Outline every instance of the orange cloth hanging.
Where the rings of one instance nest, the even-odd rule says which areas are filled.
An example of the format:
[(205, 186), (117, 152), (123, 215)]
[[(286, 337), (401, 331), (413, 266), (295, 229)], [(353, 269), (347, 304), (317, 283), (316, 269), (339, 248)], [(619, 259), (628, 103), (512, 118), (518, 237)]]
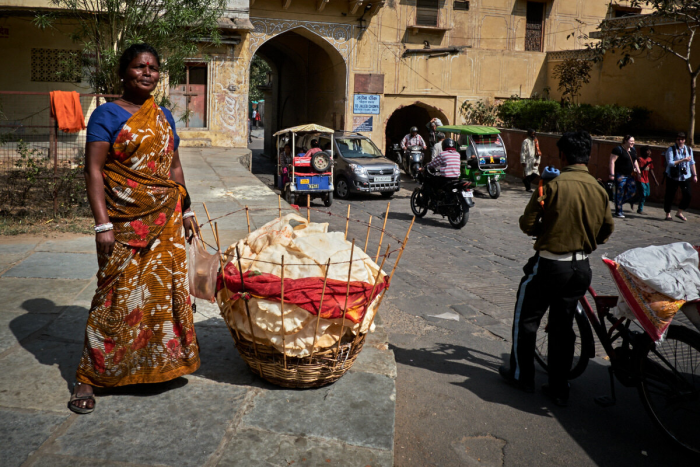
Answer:
[(60, 130), (67, 133), (76, 133), (86, 128), (81, 105), (78, 93), (74, 91), (70, 92), (60, 91), (53, 91), (50, 93), (51, 107), (51, 114), (56, 119)]

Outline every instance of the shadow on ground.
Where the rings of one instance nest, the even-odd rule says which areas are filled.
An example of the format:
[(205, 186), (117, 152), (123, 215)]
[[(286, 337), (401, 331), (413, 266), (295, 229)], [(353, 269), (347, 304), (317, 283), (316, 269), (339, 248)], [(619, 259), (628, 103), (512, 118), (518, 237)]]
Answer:
[[(566, 408), (557, 407), (542, 395), (538, 386), (536, 394), (526, 394), (507, 385), (498, 374), (498, 367), (509, 359), (508, 353), (497, 356), (460, 345), (438, 343), (435, 347), (413, 349), (403, 348), (390, 344), (399, 365), (405, 365), (447, 375), (463, 377), (463, 381), (455, 382), (453, 377), (451, 384), (465, 389), (483, 401), (507, 406), (518, 411), (542, 417), (555, 418), (568, 434), (587, 454), (594, 463), (599, 466), (634, 465), (693, 465), (698, 461), (664, 438), (661, 432), (655, 428), (645, 411), (635, 389), (625, 388), (616, 382), (618, 402), (616, 406), (608, 408), (599, 407), (593, 401), (594, 396), (608, 395), (607, 366), (591, 360), (585, 374), (572, 383), (571, 404)], [(635, 460), (621, 463), (618, 455), (622, 452), (633, 455)], [(544, 382), (544, 372), (539, 372), (538, 378)]]

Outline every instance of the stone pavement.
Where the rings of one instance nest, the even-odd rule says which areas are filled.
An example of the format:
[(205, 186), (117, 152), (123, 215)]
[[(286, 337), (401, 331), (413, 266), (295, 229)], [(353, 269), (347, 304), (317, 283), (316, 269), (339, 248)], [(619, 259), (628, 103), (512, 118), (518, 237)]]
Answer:
[[(0, 458), (0, 466), (262, 466), (300, 465), (307, 466), (389, 466), (393, 464), (396, 368), (392, 350), (387, 350), (387, 336), (381, 325), (369, 338), (352, 370), (332, 386), (313, 390), (284, 390), (253, 376), (238, 354), (215, 305), (199, 302), (195, 316), (203, 366), (194, 374), (167, 383), (120, 388), (98, 397), (95, 413), (82, 417), (65, 408), (82, 348), (84, 328), (95, 285), (96, 260), (93, 237), (74, 236), (54, 239), (21, 237), (0, 239)], [(250, 216), (252, 230), (277, 216), (278, 198), (241, 164), (248, 152), (213, 148), (182, 148), (181, 155), (189, 189), (201, 223), (205, 214), (198, 203), (205, 200), (213, 218), (249, 206), (256, 209)], [(226, 246), (248, 233), (244, 211), (218, 220), (222, 241)], [(204, 231), (205, 238), (213, 244), (211, 230)]]
[[(523, 266), (532, 253), (532, 239), (521, 233), (517, 222), (530, 196), (517, 180), (503, 185), (503, 195), (495, 201), (479, 193), (467, 226), (455, 231), (446, 220), (431, 213), (415, 222), (408, 245), (381, 312), (397, 364), (396, 392), (397, 399), (394, 465), (398, 467), (429, 466), (625, 466), (696, 465), (674, 446), (662, 439), (644, 410), (635, 388), (625, 388), (616, 383), (618, 405), (604, 409), (594, 403), (594, 396), (609, 395), (608, 363), (600, 354), (590, 362), (584, 375), (572, 382), (572, 400), (569, 408), (554, 407), (540, 392), (524, 394), (503, 383), (496, 370), (509, 356), (514, 302)], [(605, 253), (612, 257), (630, 248), (681, 241), (700, 244), (700, 213), (690, 212), (687, 223), (664, 221), (661, 206), (653, 203), (644, 209), (649, 215), (640, 216), (626, 208), (627, 219), (615, 220), (616, 230), (609, 242), (600, 246), (590, 259), (594, 274), (593, 287), (602, 293), (617, 293), (600, 257)], [(382, 224), (388, 201), (376, 194), (335, 201), (329, 211), (343, 216), (350, 204), (352, 219), (374, 217), (372, 225)], [(402, 234), (411, 222), (410, 196), (415, 184), (404, 177), (401, 191), (392, 198), (387, 224), (387, 231)], [(253, 171), (264, 181), (271, 184), (270, 163), (260, 154), (254, 158)], [(366, 227), (351, 223), (349, 237), (365, 241)], [(332, 230), (344, 229), (344, 219), (330, 216)], [(368, 251), (376, 251), (379, 234), (371, 233)], [(537, 383), (546, 383), (546, 374), (538, 368)]]

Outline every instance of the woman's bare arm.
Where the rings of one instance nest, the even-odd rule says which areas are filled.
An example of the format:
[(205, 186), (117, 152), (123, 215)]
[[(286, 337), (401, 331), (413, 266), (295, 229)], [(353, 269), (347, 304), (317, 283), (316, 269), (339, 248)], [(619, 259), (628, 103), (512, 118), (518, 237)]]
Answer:
[[(99, 141), (86, 143), (86, 160), (84, 172), (85, 176), (88, 199), (96, 224), (104, 224), (109, 222), (109, 218), (107, 210), (103, 177), (103, 170), (111, 143)], [(97, 252), (102, 254), (111, 255), (114, 247), (115, 240), (113, 231), (112, 230), (96, 234)]]
[[(179, 150), (175, 150), (171, 164), (170, 175), (170, 179), (184, 186), (185, 186), (185, 182), (184, 173), (179, 156)], [(192, 216), (183, 220), (183, 224), (185, 229), (185, 235), (189, 243), (193, 234), (198, 231), (198, 227), (195, 222), (192, 221)]]

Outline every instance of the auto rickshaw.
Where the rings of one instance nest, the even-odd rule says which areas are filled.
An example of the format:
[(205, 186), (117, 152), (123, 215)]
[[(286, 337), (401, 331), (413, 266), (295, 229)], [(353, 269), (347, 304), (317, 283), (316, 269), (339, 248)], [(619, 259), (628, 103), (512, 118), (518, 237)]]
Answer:
[(494, 199), (499, 198), (501, 190), (499, 181), (505, 177), (505, 170), (507, 166), (507, 158), (505, 146), (498, 129), (493, 127), (473, 125), (451, 125), (438, 127), (437, 130), (454, 139), (462, 160), (460, 174), (460, 179), (471, 181), (473, 187), (486, 186), (489, 196)]
[[(330, 207), (333, 201), (333, 171), (332, 166), (334, 142), (333, 137), (334, 130), (316, 124), (306, 124), (278, 131), (273, 136), (277, 137), (277, 163), (276, 180), (288, 204), (295, 204), (299, 201), (305, 204), (307, 195), (310, 195), (311, 199), (319, 198), (323, 200), (325, 206)], [(331, 139), (331, 144), (328, 150), (316, 152), (309, 156), (305, 155), (310, 148), (298, 146), (303, 141), (310, 142), (314, 135), (323, 135)], [(289, 156), (285, 155), (284, 146), (290, 143), (292, 151)]]

